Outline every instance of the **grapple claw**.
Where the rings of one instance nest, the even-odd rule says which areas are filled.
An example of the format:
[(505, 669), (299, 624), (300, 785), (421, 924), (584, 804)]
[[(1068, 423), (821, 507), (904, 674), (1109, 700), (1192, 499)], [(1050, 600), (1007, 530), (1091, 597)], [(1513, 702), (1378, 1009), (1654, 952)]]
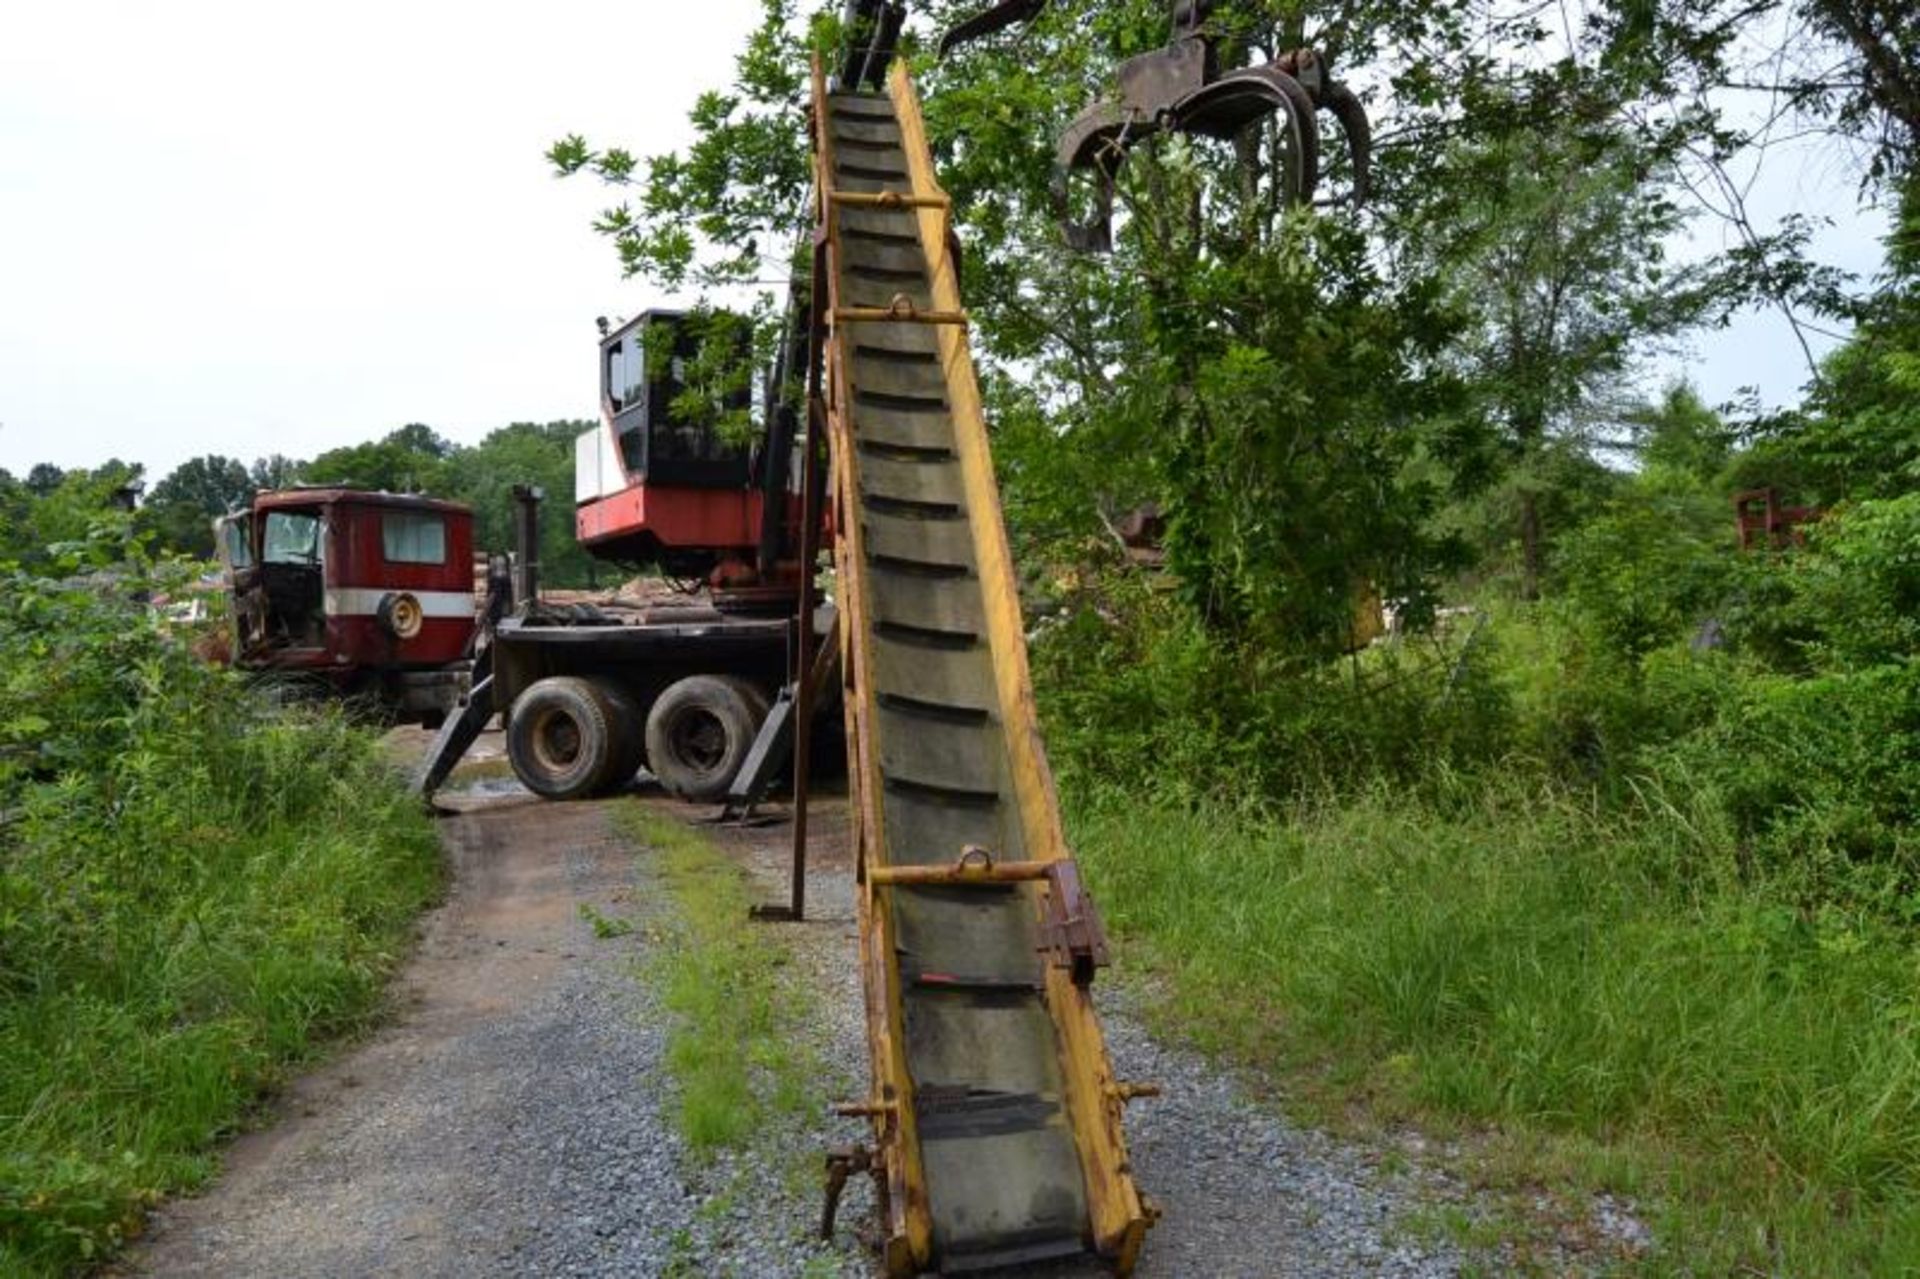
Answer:
[(1370, 189), (1371, 137), (1370, 124), (1363, 105), (1357, 96), (1342, 83), (1332, 82), (1326, 86), (1323, 103), (1341, 126), (1346, 136), (1352, 167), (1350, 200), (1356, 206), (1365, 202)]
[[(1080, 114), (1061, 135), (1051, 193), (1055, 216), (1072, 251), (1094, 254), (1112, 251), (1111, 221), (1115, 173), (1124, 162), (1128, 146), (1158, 128), (1152, 120), (1138, 120), (1126, 108), (1114, 103), (1097, 103)], [(1095, 176), (1094, 207), (1090, 220), (1076, 222), (1069, 187), (1073, 173), (1091, 169)]]
[(906, 5), (900, 0), (846, 0), (842, 20), (847, 32), (844, 60), (838, 77), (841, 85), (856, 93), (867, 86), (878, 90), (894, 57), (906, 16)]
[[(1118, 99), (1084, 111), (1062, 136), (1053, 199), (1070, 247), (1103, 251), (1111, 247), (1110, 229), (1104, 225), (1110, 212), (1113, 182), (1129, 148), (1157, 132), (1169, 131), (1233, 141), (1251, 182), (1261, 161), (1247, 131), (1261, 121), (1276, 116), (1282, 131), (1276, 179), (1287, 204), (1310, 203), (1320, 179), (1319, 109), (1330, 111), (1345, 131), (1352, 162), (1352, 203), (1364, 200), (1370, 177), (1371, 134), (1362, 104), (1348, 88), (1332, 79), (1328, 58), (1313, 49), (1295, 49), (1262, 66), (1221, 68), (1221, 37), (1207, 24), (1217, 0), (1173, 0), (1171, 41), (1161, 49), (1129, 59), (1118, 69)], [(1072, 223), (1068, 187), (1073, 172), (1095, 169), (1101, 187), (1094, 224)], [(1017, 20), (1005, 11), (1040, 7), (1041, 0), (1008, 0), (950, 35), (981, 25), (991, 31)]]

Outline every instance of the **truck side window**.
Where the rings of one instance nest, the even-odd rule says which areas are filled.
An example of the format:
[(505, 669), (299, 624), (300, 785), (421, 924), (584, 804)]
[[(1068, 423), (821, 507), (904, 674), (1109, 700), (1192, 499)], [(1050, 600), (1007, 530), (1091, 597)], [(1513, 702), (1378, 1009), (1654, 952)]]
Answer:
[(250, 543), (250, 521), (240, 518), (231, 518), (223, 521), (220, 526), (225, 545), (228, 563), (233, 570), (240, 570), (252, 567), (252, 553)]
[(390, 563), (443, 565), (446, 558), (446, 529), (444, 519), (439, 515), (402, 512), (387, 512), (382, 515), (383, 558)]

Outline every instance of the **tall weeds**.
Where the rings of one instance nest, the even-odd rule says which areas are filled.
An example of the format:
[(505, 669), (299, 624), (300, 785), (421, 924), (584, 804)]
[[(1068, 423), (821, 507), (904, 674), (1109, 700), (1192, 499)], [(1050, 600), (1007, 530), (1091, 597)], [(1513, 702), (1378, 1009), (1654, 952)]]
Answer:
[(1319, 665), (1283, 653), (1231, 648), (1151, 581), (1096, 579), (1035, 642), (1035, 674), (1078, 850), (1127, 949), (1166, 977), (1166, 1014), (1210, 1047), (1266, 1068), (1339, 1114), (1496, 1130), (1501, 1141), (1577, 1147), (1579, 1160), (1522, 1159), (1526, 1175), (1572, 1188), (1640, 1191), (1661, 1232), (1645, 1268), (1690, 1273), (1904, 1273), (1920, 1269), (1920, 747), (1920, 627), (1913, 559), (1920, 503), (1865, 503), (1829, 518), (1799, 553), (1745, 556), (1699, 543), (1683, 571), (1607, 541), (1574, 590), (1535, 605), (1492, 597), (1448, 630)]
[(144, 1209), (164, 1193), (198, 1184), (211, 1170), (213, 1141), (244, 1121), (251, 1106), (319, 1043), (359, 1025), (374, 1008), (415, 914), (437, 889), (439, 863), (430, 823), (405, 797), (371, 738), (333, 714), (272, 712), (231, 675), (205, 667), (139, 598), (152, 584), (129, 570), (83, 579), (12, 577), (0, 591), (0, 1070), (0, 1273), (55, 1273), (109, 1253), (137, 1229)]

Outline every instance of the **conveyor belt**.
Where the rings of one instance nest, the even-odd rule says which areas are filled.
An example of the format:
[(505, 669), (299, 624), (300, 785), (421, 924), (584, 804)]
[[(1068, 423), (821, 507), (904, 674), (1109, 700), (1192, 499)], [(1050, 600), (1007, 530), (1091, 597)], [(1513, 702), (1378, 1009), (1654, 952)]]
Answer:
[(856, 831), (862, 870), (862, 942), (875, 1087), (870, 1103), (889, 1189), (887, 1265), (896, 1274), (961, 1271), (1091, 1252), (1129, 1270), (1149, 1219), (1129, 1174), (1118, 1114), (1130, 1090), (1115, 1085), (1085, 986), (1098, 943), (1080, 945), (1078, 982), (1062, 922), (1086, 923), (1039, 741), (1014, 580), (950, 252), (945, 198), (934, 182), (917, 103), (903, 70), (896, 67), (887, 94), (829, 93), (815, 70), (816, 159), (829, 288), (826, 396), (833, 454), (843, 653)]

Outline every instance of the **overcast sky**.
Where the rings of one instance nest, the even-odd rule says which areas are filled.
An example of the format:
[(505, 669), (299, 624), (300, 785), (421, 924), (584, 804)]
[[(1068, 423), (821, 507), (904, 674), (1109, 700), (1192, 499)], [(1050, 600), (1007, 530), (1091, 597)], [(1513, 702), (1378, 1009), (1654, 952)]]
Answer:
[(581, 0), (554, 7), (352, 0), (301, 6), (238, 0), (67, 3), (0, 3), (0, 466), (19, 474), (36, 461), (89, 466), (112, 456), (146, 463), (152, 480), (194, 454), (308, 456), (419, 420), (464, 443), (510, 421), (594, 416), (597, 402), (594, 316), (641, 311), (652, 300), (643, 284), (622, 280), (612, 248), (588, 227), (607, 194), (593, 178), (553, 179), (541, 153), (567, 131), (651, 153), (682, 143), (694, 95), (729, 81), (733, 56), (759, 13), (756, 0)]
[[(93, 466), (111, 456), (146, 463), (150, 481), (195, 454), (308, 456), (419, 420), (464, 443), (510, 421), (592, 416), (596, 401), (593, 317), (634, 313), (662, 300), (620, 277), (612, 249), (587, 226), (607, 196), (592, 179), (554, 180), (540, 156), (552, 139), (571, 131), (647, 153), (682, 144), (694, 95), (725, 84), (757, 0), (580, 0), (551, 8), (354, 0), (304, 7), (235, 0), (98, 0), (86, 5), (13, 1), (0, 7), (0, 466), (20, 474), (37, 461)], [(1714, 400), (1756, 384), (1773, 403), (1792, 398), (1806, 370), (1787, 329), (1762, 316), (1701, 340), (1683, 365)], [(1880, 258), (1870, 223), (1853, 217), (1851, 174), (1819, 159), (1771, 173), (1755, 199), (1766, 213), (1793, 206), (1840, 217), (1821, 247), (1830, 258), (1869, 272)]]

